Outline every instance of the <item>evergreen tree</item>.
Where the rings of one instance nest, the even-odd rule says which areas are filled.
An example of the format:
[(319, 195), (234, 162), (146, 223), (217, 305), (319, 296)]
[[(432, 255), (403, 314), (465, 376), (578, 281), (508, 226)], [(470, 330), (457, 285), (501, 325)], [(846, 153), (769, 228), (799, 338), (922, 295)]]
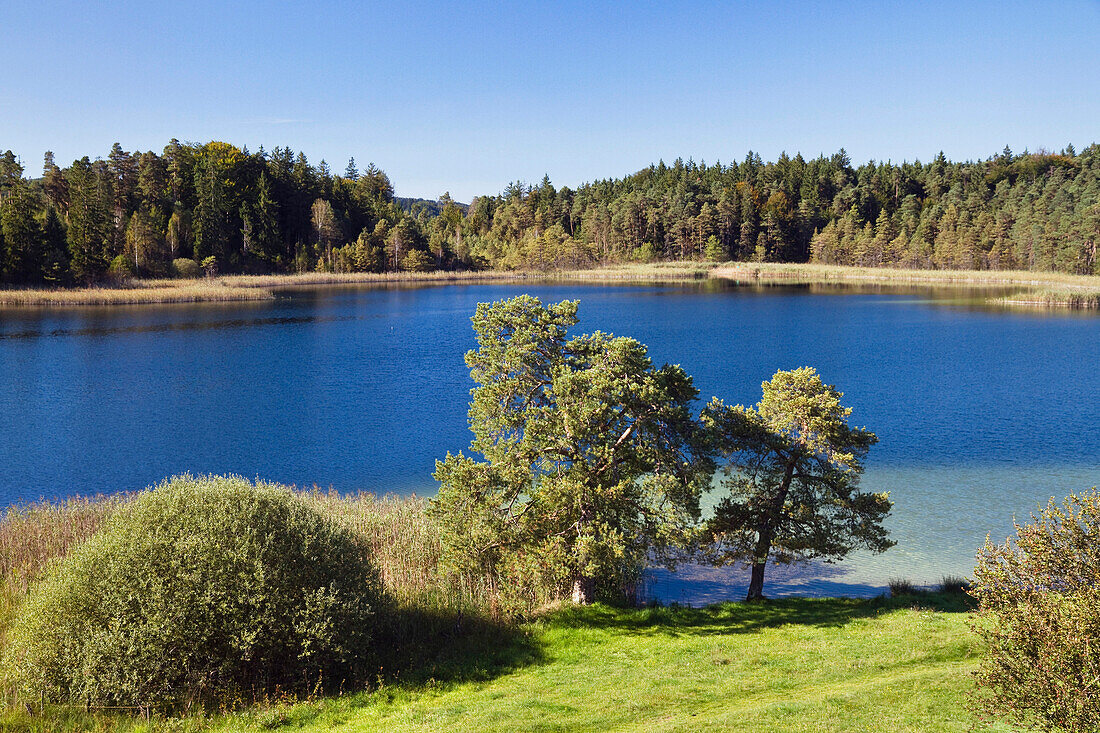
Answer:
[(20, 182), (10, 187), (0, 210), (0, 227), (3, 231), (3, 240), (5, 247), (3, 254), (2, 270), (5, 278), (11, 281), (22, 283), (33, 283), (42, 281), (42, 268), (44, 261), (43, 233), (36, 218), (36, 207), (33, 195), (25, 183)]

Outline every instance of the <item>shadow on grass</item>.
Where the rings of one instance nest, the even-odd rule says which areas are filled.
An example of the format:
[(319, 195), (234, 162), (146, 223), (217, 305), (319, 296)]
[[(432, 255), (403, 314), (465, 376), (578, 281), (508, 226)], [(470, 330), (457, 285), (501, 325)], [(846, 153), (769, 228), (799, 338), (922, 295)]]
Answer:
[(542, 647), (529, 631), (517, 624), (491, 619), (479, 614), (443, 609), (428, 609), (412, 606), (400, 608), (387, 622), (380, 645), (381, 670), (378, 681), (388, 684), (396, 683), (406, 685), (440, 684), (488, 680), (505, 673), (543, 660)]
[(261, 693), (251, 698), (234, 700), (186, 711), (152, 711), (151, 720), (131, 711), (85, 710), (83, 706), (46, 704), (41, 711), (37, 706), (11, 705), (0, 707), (0, 732), (56, 733), (75, 731), (91, 733), (192, 733), (198, 733), (213, 728), (235, 730), (287, 729), (311, 725), (327, 720), (339, 709), (353, 710), (428, 689), (439, 690), (458, 683), (487, 681), (544, 659), (541, 643), (520, 624), (497, 621), (482, 615), (450, 609), (398, 605), (380, 614), (376, 656), (367, 667), (372, 671), (356, 682), (349, 682), (325, 694)]
[(564, 609), (548, 618), (550, 624), (567, 627), (593, 627), (627, 634), (704, 635), (744, 634), (793, 624), (817, 627), (839, 627), (856, 620), (874, 617), (886, 612), (904, 609), (915, 609), (951, 613), (965, 613), (973, 608), (972, 598), (962, 593), (917, 592), (912, 594), (889, 598), (882, 596), (866, 599), (830, 598), (801, 598), (769, 600), (751, 603), (729, 602), (698, 609), (673, 605), (636, 609), (628, 609), (603, 606)]

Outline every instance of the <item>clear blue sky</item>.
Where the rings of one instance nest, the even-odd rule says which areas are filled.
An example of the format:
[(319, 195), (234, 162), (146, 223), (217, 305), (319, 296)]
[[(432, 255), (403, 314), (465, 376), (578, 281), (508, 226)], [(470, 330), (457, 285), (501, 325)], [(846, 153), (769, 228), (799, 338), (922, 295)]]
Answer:
[(784, 150), (812, 156), (845, 147), (854, 161), (928, 159), (941, 149), (952, 159), (982, 159), (1004, 148), (1056, 149), (1100, 141), (1100, 2), (656, 2), (454, 3), (390, 2), (72, 2), (3, 0), (0, 11), (0, 150), (11, 148), (37, 176), (44, 150), (52, 149), (63, 166), (82, 154), (105, 156), (116, 139), (127, 149), (161, 150), (170, 138), (202, 142), (216, 138), (253, 149), (286, 144), (341, 172), (351, 154), (363, 166), (370, 160), (390, 174), (399, 195), (435, 198), (445, 190), (464, 202), (477, 193), (497, 193), (511, 180), (537, 181), (547, 172), (558, 186), (625, 175), (660, 159), (740, 160), (750, 148), (770, 160)]

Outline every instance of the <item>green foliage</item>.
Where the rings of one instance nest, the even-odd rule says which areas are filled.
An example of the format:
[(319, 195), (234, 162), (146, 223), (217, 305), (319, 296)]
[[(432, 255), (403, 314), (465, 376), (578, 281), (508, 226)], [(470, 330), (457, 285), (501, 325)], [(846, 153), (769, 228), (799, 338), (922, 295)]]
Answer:
[(250, 695), (278, 689), (303, 691), (321, 685), (335, 686), (370, 673), (373, 635), (382, 598), (380, 582), (363, 545), (349, 532), (284, 488), (233, 477), (184, 477), (169, 480), (114, 510), (101, 530), (62, 561), (52, 566), (21, 606), (3, 660), (9, 680), (27, 700), (125, 705), (175, 704), (230, 695)]
[(1060, 505), (1052, 499), (1029, 524), (1015, 524), (1015, 535), (999, 546), (988, 539), (978, 554), (972, 593), (978, 600), (978, 618), (973, 628), (988, 646), (977, 673), (980, 690), (974, 698), (975, 707), (987, 716), (1045, 731), (1082, 732), (1100, 730), (1100, 510), (1100, 494), (1093, 490), (1069, 497)]
[(200, 276), (201, 272), (199, 264), (192, 259), (186, 258), (177, 258), (172, 261), (171, 270), (174, 277), (181, 278), (196, 278)]
[(422, 250), (416, 249), (410, 249), (401, 260), (401, 270), (409, 272), (424, 272), (433, 269), (433, 263), (431, 258), (427, 253)]
[(824, 383), (813, 368), (805, 367), (789, 371), (778, 371), (770, 381), (762, 383), (763, 397), (755, 407), (727, 406), (716, 398), (704, 409), (702, 419), (711, 431), (717, 449), (728, 458), (726, 486), (731, 494), (719, 504), (707, 530), (718, 562), (748, 562), (753, 566), (748, 599), (762, 598), (764, 570), (769, 558), (784, 564), (811, 558), (840, 559), (860, 545), (878, 553), (893, 546), (881, 524), (892, 506), (885, 494), (859, 492), (858, 485), (863, 468), (862, 459), (877, 439), (873, 432), (847, 425), (852, 410), (841, 405), (842, 394)]
[[(950, 162), (941, 154), (930, 162), (853, 164), (845, 152), (809, 159), (784, 155), (767, 163), (751, 151), (740, 164), (706, 165), (689, 160), (654, 165), (622, 178), (557, 189), (546, 177), (533, 187), (516, 181), (498, 196), (478, 196), (466, 208), (444, 194), (437, 203), (394, 200), (391, 180), (374, 166), (342, 178), (284, 147), (252, 154), (225, 143), (185, 144), (173, 139), (161, 153), (129, 153), (116, 144), (105, 161), (84, 157), (62, 170), (48, 156), (41, 181), (23, 180), (23, 168), (5, 154), (0, 199), (22, 209), (9, 225), (20, 230), (17, 267), (8, 264), (8, 279), (19, 282), (93, 281), (103, 276), (110, 261), (127, 247), (140, 273), (158, 274), (172, 258), (216, 256), (223, 271), (399, 270), (418, 249), (439, 269), (563, 269), (632, 261), (773, 261), (915, 268), (1022, 269), (1100, 275), (1100, 147), (1013, 156), (1010, 150), (981, 162)], [(69, 257), (58, 258), (44, 231), (33, 232), (22, 224), (43, 221), (49, 205), (64, 213)], [(365, 231), (370, 242), (350, 242)], [(19, 201), (19, 187), (31, 194)]]
[(118, 254), (111, 262), (108, 268), (107, 273), (111, 279), (118, 280), (123, 280), (131, 278), (137, 275), (135, 265), (128, 255), (124, 254)]
[(700, 455), (700, 430), (689, 409), (697, 393), (690, 378), (677, 366), (653, 367), (642, 343), (598, 332), (567, 339), (566, 330), (577, 322), (575, 300), (545, 306), (536, 298), (526, 295), (493, 304), (479, 303), (473, 322), (479, 347), (465, 356), (476, 386), (469, 412), (473, 451), (485, 457), (483, 462), (459, 454), (438, 462), (435, 475), (442, 485), (431, 510), (443, 525), (450, 559), (465, 570), (498, 574), (504, 584), (522, 589), (525, 577), (542, 577), (563, 591), (571, 586), (574, 600), (589, 603), (597, 592), (622, 591), (621, 584), (653, 553), (659, 559), (668, 547), (678, 544), (698, 514), (699, 491), (710, 466)]

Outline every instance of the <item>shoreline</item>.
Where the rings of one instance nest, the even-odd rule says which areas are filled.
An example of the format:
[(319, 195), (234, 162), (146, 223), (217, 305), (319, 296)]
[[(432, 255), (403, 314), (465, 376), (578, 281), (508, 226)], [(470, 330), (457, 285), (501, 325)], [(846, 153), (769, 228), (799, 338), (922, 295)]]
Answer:
[(741, 284), (811, 285), (816, 284), (881, 284), (986, 287), (1021, 286), (1021, 292), (1008, 296), (988, 299), (991, 304), (1029, 308), (1100, 309), (1100, 276), (1020, 271), (913, 270), (813, 264), (670, 262), (666, 263), (612, 265), (585, 270), (541, 271), (436, 271), (421, 273), (312, 273), (273, 275), (228, 275), (199, 279), (132, 280), (121, 284), (68, 289), (56, 288), (0, 289), (0, 310), (22, 308), (253, 301), (272, 300), (278, 291), (339, 285), (434, 284), (524, 281), (555, 282), (675, 282), (718, 280)]

